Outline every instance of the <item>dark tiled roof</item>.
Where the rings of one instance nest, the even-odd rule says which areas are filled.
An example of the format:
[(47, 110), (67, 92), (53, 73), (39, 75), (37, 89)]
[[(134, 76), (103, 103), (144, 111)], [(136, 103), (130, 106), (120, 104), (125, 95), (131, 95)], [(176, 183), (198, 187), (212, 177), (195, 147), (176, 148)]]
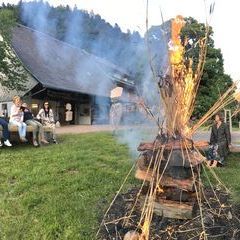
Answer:
[(106, 61), (88, 53), (82, 49), (76, 48), (68, 44), (58, 40), (50, 36), (20, 25), (13, 30), (12, 45), (19, 58), (32, 75), (45, 87), (53, 89), (63, 90), (75, 92), (79, 92), (93, 95), (106, 96), (110, 96), (110, 90), (115, 86), (116, 80), (121, 81), (126, 73), (120, 70), (114, 65)]

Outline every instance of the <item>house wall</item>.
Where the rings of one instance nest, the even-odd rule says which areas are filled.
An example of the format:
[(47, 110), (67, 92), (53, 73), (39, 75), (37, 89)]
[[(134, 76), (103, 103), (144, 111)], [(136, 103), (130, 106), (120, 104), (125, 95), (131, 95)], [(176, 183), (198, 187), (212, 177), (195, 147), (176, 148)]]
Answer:
[[(60, 102), (55, 100), (46, 100), (49, 102), (49, 106), (52, 108), (54, 115), (55, 122), (56, 121), (60, 121), (61, 124), (64, 124), (64, 113), (65, 111), (64, 106), (61, 106)], [(36, 116), (40, 110), (42, 108), (45, 101), (45, 100), (34, 98), (28, 97), (30, 98), (24, 98), (23, 101), (27, 103), (32, 112), (34, 116)], [(61, 111), (61, 109), (62, 107), (63, 111)]]
[[(64, 94), (61, 98), (61, 96), (56, 94), (54, 98), (54, 100), (51, 96), (44, 95), (37, 98), (33, 97), (34, 98), (28, 97), (23, 98), (23, 101), (27, 103), (32, 111), (35, 117), (41, 108), (42, 108), (45, 101), (48, 101), (51, 108), (52, 108), (54, 115), (55, 121), (59, 121), (61, 125), (76, 124), (90, 124), (92, 123), (91, 118), (91, 97), (89, 96), (83, 95), (85, 96), (80, 96), (74, 99), (70, 99), (64, 98)], [(67, 113), (66, 105), (70, 103), (72, 107), (71, 113), (72, 111), (72, 121), (68, 122), (66, 120), (66, 111)]]
[[(109, 124), (109, 112), (111, 104), (110, 97), (103, 97), (85, 94), (76, 93), (53, 90), (46, 89), (48, 90), (41, 91), (41, 89), (37, 89), (37, 90), (30, 92), (28, 96), (23, 97), (23, 102), (27, 103), (35, 117), (41, 108), (42, 108), (45, 101), (48, 101), (50, 105), (53, 110), (55, 121), (60, 121), (61, 125), (74, 124), (86, 125), (97, 124)], [(13, 102), (0, 102), (0, 115), (7, 114), (7, 116), (10, 116), (10, 109)], [(73, 120), (70, 122), (66, 122), (66, 104), (69, 103), (72, 105)], [(129, 95), (128, 91), (123, 96), (124, 100), (129, 99)]]
[[(80, 97), (74, 101), (62, 100), (64, 99), (48, 100), (50, 105), (53, 110), (56, 121), (60, 121), (61, 125), (70, 124), (65, 121), (66, 108), (66, 104), (69, 103), (72, 105), (73, 119), (74, 120), (69, 123), (74, 124), (80, 125), (103, 124), (109, 124), (109, 120), (110, 98), (92, 96), (88, 95), (88, 96), (84, 95), (84, 97)], [(31, 99), (24, 99), (28, 104), (32, 110), (33, 114), (36, 115), (43, 105), (44, 100), (33, 98)]]
[[(65, 105), (61, 105), (60, 101), (56, 101), (50, 100), (48, 101), (52, 109), (53, 109), (55, 121), (59, 121), (59, 119), (62, 124), (66, 124), (68, 123), (64, 121), (65, 119), (65, 114), (66, 110), (65, 109)], [(29, 97), (25, 97), (24, 99), (23, 97), (23, 102), (27, 103), (33, 114), (35, 116), (37, 115), (39, 111), (43, 106), (44, 100)], [(10, 110), (13, 103), (11, 102), (0, 102), (0, 116), (8, 118), (10, 117)], [(74, 118), (72, 122), (70, 123), (74, 124), (78, 124), (78, 122), (77, 118), (73, 115)]]

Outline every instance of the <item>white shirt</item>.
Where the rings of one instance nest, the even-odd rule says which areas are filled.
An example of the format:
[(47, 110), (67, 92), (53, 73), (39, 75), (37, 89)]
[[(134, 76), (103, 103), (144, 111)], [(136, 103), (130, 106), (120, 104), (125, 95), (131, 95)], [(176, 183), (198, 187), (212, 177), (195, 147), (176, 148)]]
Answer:
[(14, 103), (11, 107), (10, 114), (10, 121), (14, 121), (21, 122), (23, 121), (23, 112), (19, 112), (19, 109), (21, 108), (17, 107)]

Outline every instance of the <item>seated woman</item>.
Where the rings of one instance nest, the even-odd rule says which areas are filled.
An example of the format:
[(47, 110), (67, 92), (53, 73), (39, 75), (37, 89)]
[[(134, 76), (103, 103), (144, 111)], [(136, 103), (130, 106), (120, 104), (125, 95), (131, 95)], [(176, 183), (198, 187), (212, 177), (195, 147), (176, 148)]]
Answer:
[(49, 142), (45, 140), (43, 128), (43, 125), (39, 122), (35, 120), (34, 119), (33, 115), (28, 107), (29, 106), (25, 103), (23, 103), (21, 107), (21, 108), (23, 111), (24, 115), (24, 119), (23, 121), (28, 125), (33, 127), (33, 144), (36, 148), (39, 144), (37, 140), (37, 134), (39, 134), (42, 143), (48, 144)]
[(19, 96), (14, 96), (13, 99), (13, 104), (11, 108), (10, 115), (10, 119), (9, 123), (17, 126), (18, 128), (19, 135), (20, 137), (20, 141), (25, 142), (27, 142), (26, 135), (26, 130), (27, 126), (26, 123), (23, 122), (23, 111), (21, 110), (21, 106), (22, 102)]
[(215, 115), (215, 122), (213, 126), (212, 127), (210, 141), (210, 145), (208, 157), (208, 166), (213, 167), (219, 166), (223, 166), (224, 165), (224, 161), (227, 156), (229, 152), (229, 147), (231, 144), (231, 138), (230, 131), (228, 125), (224, 123), (222, 115), (219, 113)]
[(10, 134), (8, 128), (8, 122), (2, 118), (0, 116), (0, 125), (2, 126), (3, 132), (2, 136), (3, 138), (3, 144), (2, 143), (0, 139), (0, 147), (2, 147), (4, 143), (5, 146), (9, 147), (13, 146), (12, 145), (9, 140), (10, 138)]
[(52, 138), (53, 142), (57, 144), (55, 130), (55, 123), (54, 119), (53, 110), (49, 107), (49, 103), (48, 102), (44, 102), (42, 110), (41, 108), (39, 112), (37, 115), (37, 119), (39, 119), (43, 125), (44, 126), (46, 126), (52, 129)]

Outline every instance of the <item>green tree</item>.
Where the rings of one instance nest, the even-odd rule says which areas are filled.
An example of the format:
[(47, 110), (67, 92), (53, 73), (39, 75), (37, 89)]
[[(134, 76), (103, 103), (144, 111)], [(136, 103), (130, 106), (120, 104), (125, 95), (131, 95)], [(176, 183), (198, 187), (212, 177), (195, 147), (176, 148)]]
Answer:
[[(230, 76), (224, 73), (224, 63), (222, 54), (220, 49), (214, 48), (213, 31), (211, 27), (209, 31), (206, 59), (203, 74), (200, 85), (196, 101), (196, 105), (194, 115), (200, 117), (210, 109), (211, 107), (217, 100), (232, 84), (232, 80)], [(195, 70), (196, 65), (198, 62), (199, 50), (200, 50), (199, 46), (198, 41), (205, 36), (206, 28), (204, 24), (198, 22), (194, 19), (190, 17), (185, 19), (186, 20), (186, 24), (182, 30), (181, 36), (183, 41), (188, 38), (188, 43), (186, 46), (186, 58), (193, 58), (193, 70)]]
[(10, 40), (11, 42), (11, 32), (16, 23), (16, 12), (12, 9), (6, 8), (0, 8), (0, 85), (10, 90), (25, 90), (26, 86), (25, 86), (27, 79), (27, 74), (21, 63), (15, 54), (11, 47)]

